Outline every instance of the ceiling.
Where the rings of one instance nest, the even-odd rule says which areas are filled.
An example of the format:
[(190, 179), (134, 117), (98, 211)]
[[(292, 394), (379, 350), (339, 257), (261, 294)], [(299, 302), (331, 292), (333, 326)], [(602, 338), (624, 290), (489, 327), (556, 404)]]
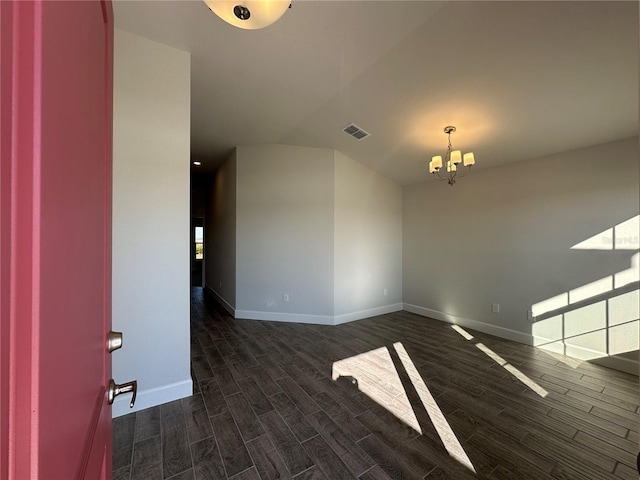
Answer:
[[(223, 22), (200, 0), (174, 1), (135, 1), (117, 0), (113, 2), (116, 27), (191, 53), (191, 135), (192, 157), (203, 161), (203, 171), (214, 169), (236, 145), (285, 144), (336, 149), (403, 185), (429, 180), (428, 165), (431, 155), (444, 154), (447, 139), (442, 127), (455, 124), (457, 132), (452, 135), (452, 147), (475, 152), (476, 170), (638, 135), (638, 2), (626, 1), (583, 2), (459, 1), (329, 1), (293, 0), (292, 8), (276, 23), (264, 29), (252, 31), (238, 29)], [(372, 135), (359, 142), (340, 131), (351, 121)]]

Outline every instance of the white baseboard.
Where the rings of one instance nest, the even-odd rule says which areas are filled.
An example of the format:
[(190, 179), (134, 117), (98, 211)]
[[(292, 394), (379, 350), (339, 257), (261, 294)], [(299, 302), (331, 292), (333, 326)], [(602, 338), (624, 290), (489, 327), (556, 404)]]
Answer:
[(404, 310), (423, 316), (472, 329), (502, 338), (533, 346), (533, 335), (506, 328), (455, 315), (410, 304), (404, 303)]
[[(410, 304), (404, 303), (403, 306), (406, 311), (452, 324), (458, 325), (498, 337), (529, 345), (534, 345), (534, 339), (533, 335), (478, 321)], [(566, 352), (567, 356), (578, 359), (635, 375), (638, 375), (640, 368), (640, 362), (621, 357), (613, 356), (604, 356), (598, 357), (601, 353), (568, 344)], [(540, 350), (545, 350), (543, 346), (539, 346)]]
[(204, 289), (205, 287), (206, 292), (213, 296), (219, 304), (220, 303), (232, 316), (236, 317), (236, 312), (234, 307), (229, 304), (228, 302), (209, 286), (205, 286)]
[(236, 318), (285, 322), (327, 325), (335, 325), (399, 311), (403, 309), (401, 303), (388, 305), (335, 316), (325, 315), (294, 314), (288, 313), (240, 310), (236, 310), (235, 317)]
[(129, 408), (129, 404), (131, 399), (131, 395), (124, 395), (115, 399), (112, 410), (112, 418), (114, 418), (148, 408), (190, 396), (193, 394), (193, 385), (192, 378), (184, 381), (166, 385), (141, 391), (138, 391), (135, 404), (133, 408)]
[(333, 319), (334, 323), (332, 324), (336, 325), (372, 317), (380, 315), (387, 314), (403, 310), (403, 303), (397, 303), (373, 308), (349, 313), (335, 316)]
[(590, 363), (596, 364), (617, 370), (637, 376), (639, 376), (640, 370), (640, 362), (637, 360), (633, 360), (621, 357), (613, 356), (609, 356), (590, 360)]
[(320, 315), (297, 314), (274, 312), (240, 310), (236, 310), (235, 314), (235, 318), (283, 322), (296, 323), (318, 324), (325, 325), (333, 325), (333, 317)]
[(570, 344), (566, 344), (559, 340), (550, 340), (542, 338), (536, 338), (537, 347), (541, 350), (563, 355), (576, 359), (580, 361), (585, 361), (628, 373), (638, 376), (640, 368), (640, 361), (615, 355), (608, 356), (606, 353)]

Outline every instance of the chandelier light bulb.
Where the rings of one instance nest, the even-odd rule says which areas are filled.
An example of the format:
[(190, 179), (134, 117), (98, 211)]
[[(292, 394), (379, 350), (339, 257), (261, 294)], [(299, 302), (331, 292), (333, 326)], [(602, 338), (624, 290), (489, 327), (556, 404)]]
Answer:
[(470, 152), (469, 153), (465, 153), (463, 157), (463, 165), (466, 166), (471, 166), (475, 164), (474, 154)]
[[(443, 129), (448, 138), (448, 145), (447, 150), (444, 156), (433, 156), (429, 164), (429, 172), (435, 176), (439, 180), (447, 180), (448, 184), (452, 186), (456, 182), (456, 178), (466, 175), (458, 173), (458, 166), (461, 162), (464, 167), (468, 167), (468, 173), (475, 162), (474, 154), (470, 152), (464, 154), (459, 150), (452, 150), (451, 139), (451, 134), (456, 131), (456, 126), (447, 126)], [(446, 175), (439, 174), (444, 162), (446, 166)]]

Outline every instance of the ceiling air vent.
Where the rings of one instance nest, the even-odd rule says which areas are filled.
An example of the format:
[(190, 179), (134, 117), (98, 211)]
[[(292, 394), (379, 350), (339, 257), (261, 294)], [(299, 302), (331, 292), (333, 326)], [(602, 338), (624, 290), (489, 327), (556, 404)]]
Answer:
[(351, 136), (357, 140), (360, 141), (371, 135), (357, 126), (353, 124), (349, 124), (342, 129), (342, 131)]

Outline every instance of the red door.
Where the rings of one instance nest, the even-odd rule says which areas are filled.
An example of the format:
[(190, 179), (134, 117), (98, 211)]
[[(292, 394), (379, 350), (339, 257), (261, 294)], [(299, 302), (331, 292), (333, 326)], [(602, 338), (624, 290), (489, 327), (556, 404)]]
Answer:
[(0, 479), (111, 479), (111, 409), (106, 400), (106, 388), (111, 375), (111, 362), (104, 345), (111, 326), (111, 212), (112, 14), (110, 1), (0, 1), (1, 92), (0, 249), (0, 309), (3, 317), (0, 327)]

